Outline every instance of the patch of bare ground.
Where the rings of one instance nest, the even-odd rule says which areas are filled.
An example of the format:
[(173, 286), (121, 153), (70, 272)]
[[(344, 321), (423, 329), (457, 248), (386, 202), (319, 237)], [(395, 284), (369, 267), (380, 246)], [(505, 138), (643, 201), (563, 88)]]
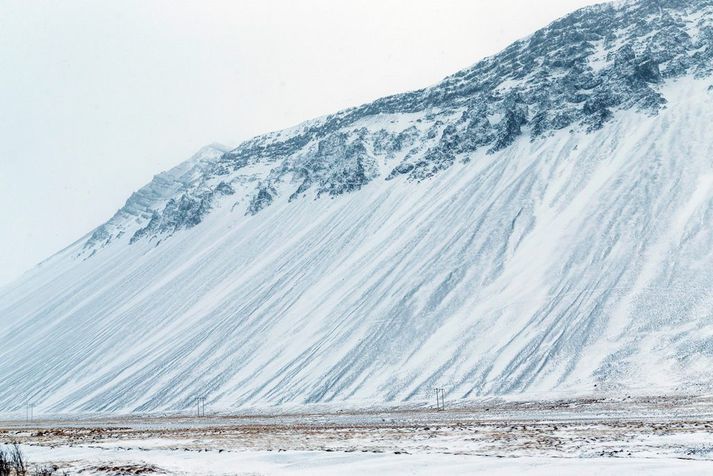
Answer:
[(110, 476), (130, 476), (137, 475), (160, 474), (167, 474), (163, 470), (154, 465), (138, 464), (108, 465), (107, 464), (87, 468), (81, 471), (82, 473), (93, 474), (98, 474)]

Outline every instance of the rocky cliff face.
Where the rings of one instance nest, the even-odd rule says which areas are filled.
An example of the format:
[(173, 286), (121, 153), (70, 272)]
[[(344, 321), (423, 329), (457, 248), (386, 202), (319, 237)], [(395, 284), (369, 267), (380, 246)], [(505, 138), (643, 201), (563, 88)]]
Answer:
[(493, 56), (426, 89), (386, 98), (248, 141), (231, 150), (212, 145), (135, 193), (110, 221), (0, 293), (0, 379), (0, 411), (17, 410), (29, 394), (46, 411), (143, 411), (187, 408), (196, 394), (207, 395), (213, 409), (256, 404), (419, 400), (433, 386), (448, 387), (450, 399), (530, 392), (679, 392), (713, 388), (713, 282), (706, 270), (713, 266), (713, 139), (713, 0), (640, 0), (597, 6), (577, 11)]

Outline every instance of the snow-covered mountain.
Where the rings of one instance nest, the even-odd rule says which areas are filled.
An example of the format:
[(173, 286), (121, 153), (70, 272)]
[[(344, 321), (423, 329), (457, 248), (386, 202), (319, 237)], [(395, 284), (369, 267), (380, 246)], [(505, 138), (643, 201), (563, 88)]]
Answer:
[(63, 412), (176, 410), (190, 407), (197, 395), (205, 395), (211, 408), (311, 402), (388, 402), (423, 399), (428, 388), (446, 386), (449, 399), (522, 393), (687, 392), (713, 388), (713, 136), (713, 0), (637, 0), (584, 8), (432, 87), (386, 98), (248, 141), (233, 150), (211, 145), (141, 189), (106, 223), (0, 292), (0, 411), (18, 411), (31, 399), (41, 411)]

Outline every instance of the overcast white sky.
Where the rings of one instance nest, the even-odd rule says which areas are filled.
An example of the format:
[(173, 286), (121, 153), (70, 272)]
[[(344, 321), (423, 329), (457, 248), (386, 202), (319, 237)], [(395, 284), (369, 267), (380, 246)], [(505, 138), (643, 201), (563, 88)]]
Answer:
[(231, 146), (256, 134), (290, 126), (307, 119), (398, 92), (427, 86), (487, 56), (578, 7), (601, 2), (588, 0), (191, 0), (0, 0), (0, 283), (4, 284), (108, 219), (132, 192), (149, 181), (153, 175), (183, 161), (203, 145), (217, 141)]

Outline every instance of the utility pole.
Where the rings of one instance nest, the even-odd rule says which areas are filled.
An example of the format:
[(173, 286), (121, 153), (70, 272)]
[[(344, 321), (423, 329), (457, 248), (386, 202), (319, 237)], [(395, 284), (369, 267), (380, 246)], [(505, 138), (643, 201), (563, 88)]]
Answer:
[(435, 388), (436, 395), (437, 401), (437, 411), (445, 411), (445, 389), (443, 388)]
[(26, 419), (28, 423), (33, 421), (33, 416), (35, 404), (33, 403), (27, 402), (26, 413)]
[(197, 410), (197, 416), (200, 417), (205, 417), (205, 409), (206, 397), (198, 397), (196, 398)]

